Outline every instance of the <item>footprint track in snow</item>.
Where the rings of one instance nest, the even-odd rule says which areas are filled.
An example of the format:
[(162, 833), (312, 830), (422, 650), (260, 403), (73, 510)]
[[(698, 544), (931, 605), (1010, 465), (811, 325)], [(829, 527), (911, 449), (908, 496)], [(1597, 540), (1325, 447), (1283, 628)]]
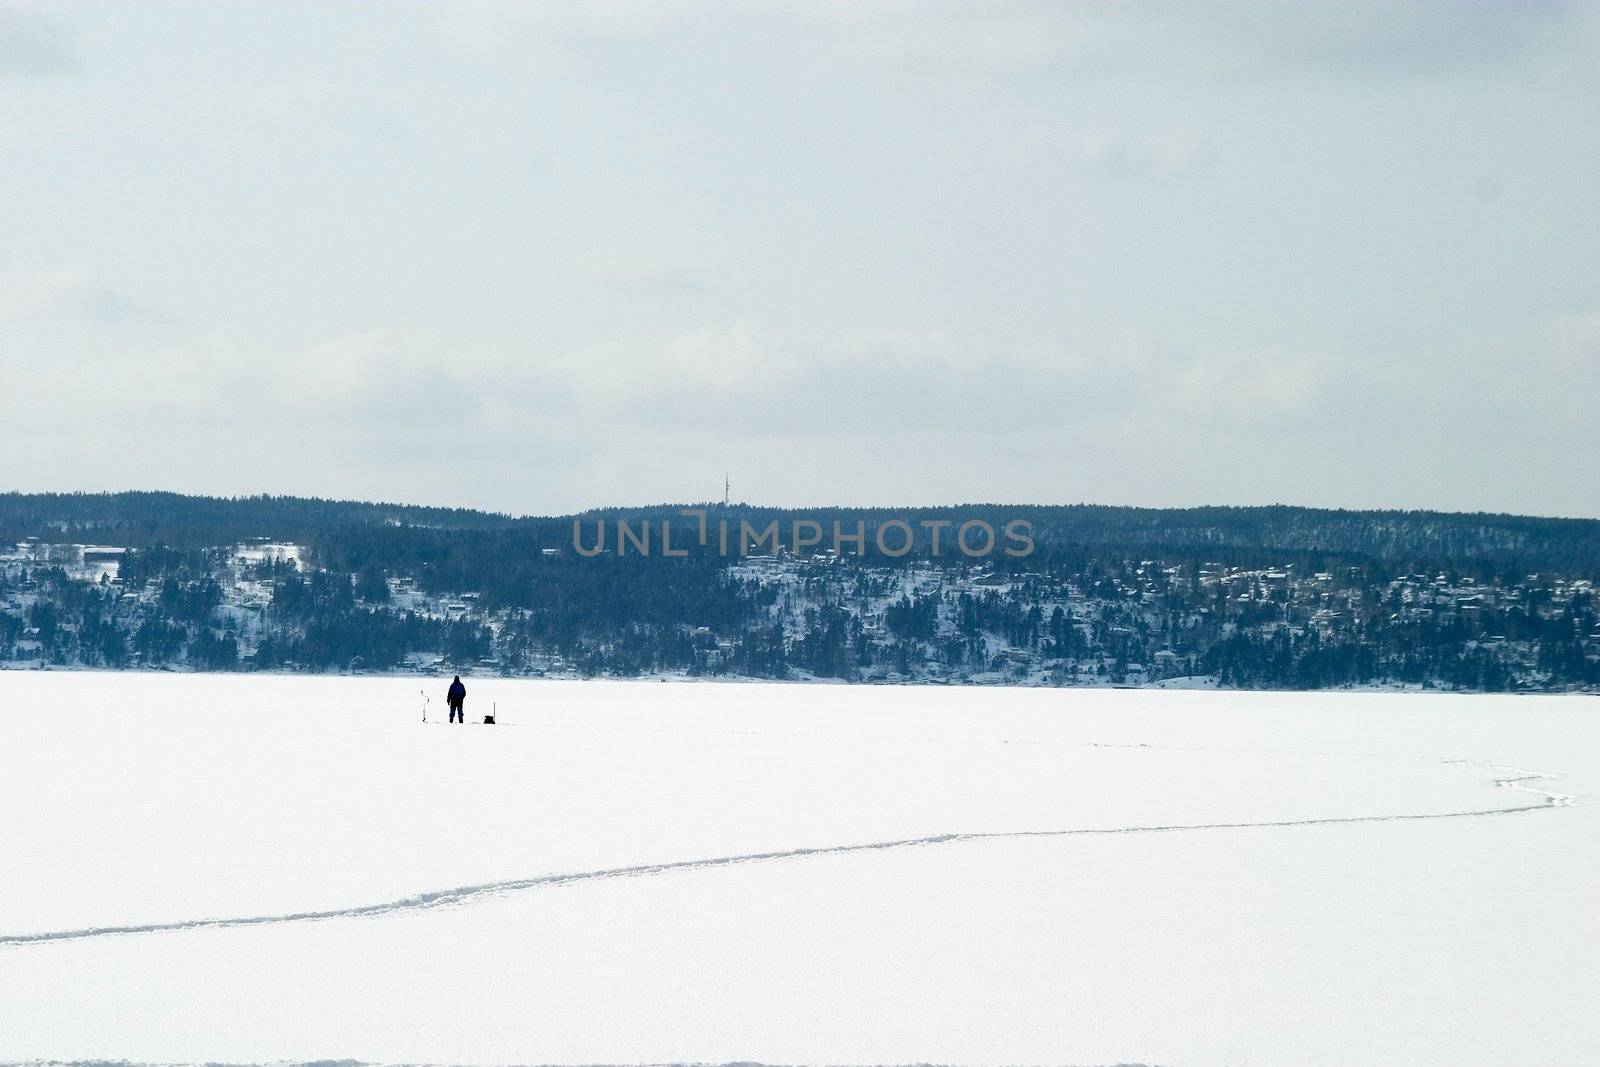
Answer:
[[(1464, 811), (1328, 817), (1300, 819), (1063, 829), (953, 832), (884, 841), (810, 847), (553, 874), (437, 889), (385, 901), (347, 907), (260, 915), (207, 918), (156, 923), (91, 927), (72, 930), (0, 935), (0, 948), (139, 934), (233, 928), (380, 916), (457, 905), (471, 901), (550, 886), (829, 855), (935, 846), (986, 840), (1212, 831), (1235, 829), (1277, 828), (1481, 817), (1518, 814), (1570, 806), (1577, 802), (1572, 795), (1536, 788), (1525, 783), (1554, 781), (1557, 775), (1471, 759), (1440, 759), (1439, 763), (1479, 767), (1509, 775), (1492, 781), (1494, 786), (1539, 797), (1535, 803)], [(1086, 742), (1085, 747), (1160, 748), (1164, 746)], [(1302, 755), (1369, 755), (1360, 753), (1284, 753)]]

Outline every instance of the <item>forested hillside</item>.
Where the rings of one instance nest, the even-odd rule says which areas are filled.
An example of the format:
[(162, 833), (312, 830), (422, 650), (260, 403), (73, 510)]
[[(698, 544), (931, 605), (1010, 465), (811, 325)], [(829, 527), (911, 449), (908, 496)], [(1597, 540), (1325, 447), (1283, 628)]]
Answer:
[(445, 669), (587, 676), (656, 674), (1029, 684), (1198, 684), (1306, 688), (1342, 685), (1397, 685), (1489, 690), (1582, 688), (1600, 686), (1600, 521), (1501, 515), (1338, 511), (1286, 507), (1161, 509), (964, 505), (946, 508), (782, 510), (708, 504), (601, 510), (579, 516), (517, 517), (477, 511), (267, 496), (233, 499), (130, 493), (0, 495), (0, 664), (236, 670), (392, 671)]

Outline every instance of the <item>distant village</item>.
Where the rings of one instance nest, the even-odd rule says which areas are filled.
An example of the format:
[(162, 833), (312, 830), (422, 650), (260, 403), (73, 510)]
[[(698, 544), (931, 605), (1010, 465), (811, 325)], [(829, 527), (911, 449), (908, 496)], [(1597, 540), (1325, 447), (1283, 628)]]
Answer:
[(29, 541), (0, 550), (0, 667), (11, 669), (89, 668), (435, 674), (447, 672), (544, 677), (752, 678), (877, 683), (1280, 688), (1429, 688), (1472, 691), (1600, 690), (1600, 606), (1593, 581), (1527, 574), (1511, 580), (1470, 580), (1447, 573), (1407, 573), (1374, 581), (1365, 567), (1319, 570), (1147, 558), (1095, 563), (1072, 572), (1001, 569), (966, 559), (887, 561), (833, 554), (753, 556), (727, 561), (714, 572), (720, 599), (701, 610), (643, 620), (622, 609), (604, 623), (564, 621), (559, 609), (496, 604), (479, 589), (428, 590), (415, 574), (331, 571), (312, 564), (302, 545), (256, 540), (198, 552)]

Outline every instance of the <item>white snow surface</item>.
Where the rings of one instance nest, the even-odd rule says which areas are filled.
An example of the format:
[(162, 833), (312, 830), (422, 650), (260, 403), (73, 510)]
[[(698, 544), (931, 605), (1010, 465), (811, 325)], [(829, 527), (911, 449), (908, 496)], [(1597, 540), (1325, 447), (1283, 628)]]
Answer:
[[(418, 679), (10, 671), (0, 675), (0, 1061), (115, 1059), (148, 1062), (668, 1063), (673, 1062), (1269, 1065), (1595, 1064), (1600, 1061), (1600, 804), (1600, 702), (1593, 698), (468, 680), (470, 726), (443, 725), (441, 679), (425, 726)], [(476, 724), (494, 702), (500, 725)]]

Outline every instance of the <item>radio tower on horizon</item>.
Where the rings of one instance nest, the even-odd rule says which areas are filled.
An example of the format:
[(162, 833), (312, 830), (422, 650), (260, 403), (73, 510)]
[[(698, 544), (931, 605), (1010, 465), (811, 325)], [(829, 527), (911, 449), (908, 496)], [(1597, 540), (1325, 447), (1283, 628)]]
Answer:
[(726, 509), (730, 502), (730, 476), (725, 471), (724, 498), (723, 504)]

